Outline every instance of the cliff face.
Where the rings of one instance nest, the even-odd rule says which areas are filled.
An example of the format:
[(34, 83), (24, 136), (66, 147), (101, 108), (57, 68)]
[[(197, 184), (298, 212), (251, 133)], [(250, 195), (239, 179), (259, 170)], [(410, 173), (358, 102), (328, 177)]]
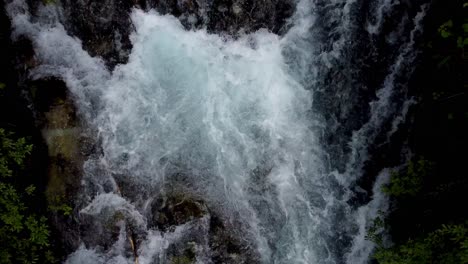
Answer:
[[(464, 1), (453, 1), (449, 3), (442, 1), (434, 1), (426, 25), (422, 53), (414, 74), (409, 83), (410, 91), (418, 101), (411, 111), (405, 131), (401, 136), (407, 138), (409, 151), (413, 154), (416, 160), (422, 158), (432, 163), (430, 170), (426, 175), (422, 175), (420, 190), (415, 196), (395, 198), (396, 209), (390, 219), (390, 225), (395, 241), (403, 242), (409, 239), (424, 235), (438, 228), (443, 224), (464, 223), (468, 217), (467, 211), (458, 206), (460, 202), (467, 200), (468, 181), (465, 176), (465, 151), (468, 146), (468, 129), (467, 122), (468, 104), (466, 46), (457, 44), (457, 38), (467, 38), (463, 26), (466, 22), (467, 8), (462, 8)], [(451, 36), (447, 37), (442, 36), (441, 27), (449, 21), (453, 25), (448, 30)]]
[[(10, 24), (2, 0), (1, 5), (0, 52), (2, 56), (0, 81), (6, 88), (1, 91), (1, 126), (9, 128), (20, 136), (30, 137), (34, 150), (24, 181), (36, 184), (41, 195), (36, 201), (39, 211), (47, 215), (52, 232), (51, 241), (59, 259), (64, 258), (78, 248), (80, 244), (105, 246), (119, 235), (121, 215), (117, 215), (109, 220), (108, 226), (114, 227), (97, 241), (93, 232), (94, 219), (87, 217), (77, 217), (75, 197), (79, 195), (83, 163), (91, 155), (100, 155), (99, 143), (91, 139), (95, 132), (86, 127), (80, 118), (72, 98), (64, 82), (55, 78), (33, 79), (29, 71), (38, 66), (31, 41), (23, 37), (12, 39)], [(286, 21), (292, 14), (294, 7), (291, 1), (265, 1), (260, 5), (255, 1), (147, 1), (143, 3), (128, 0), (90, 1), (64, 1), (51, 1), (49, 5), (59, 5), (62, 11), (59, 18), (69, 33), (82, 40), (83, 48), (92, 56), (100, 56), (109, 68), (125, 62), (132, 47), (129, 37), (133, 29), (130, 18), (132, 8), (153, 9), (163, 14), (176, 15), (187, 29), (197, 29), (204, 28), (209, 32), (224, 32), (234, 38), (262, 27), (278, 33), (288, 26)], [(201, 200), (175, 189), (169, 198), (162, 197), (155, 201), (152, 224), (163, 229), (172, 229), (176, 226), (193, 221), (208, 221), (210, 242), (214, 256), (219, 261), (225, 263), (255, 263), (256, 257), (248, 252), (247, 245), (230, 234), (229, 229), (234, 227), (224, 223), (213, 212), (209, 212)], [(169, 257), (173, 262), (184, 261), (192, 261), (194, 257), (194, 245), (188, 244), (172, 248)], [(139, 245), (139, 230), (131, 230), (129, 234), (134, 252)], [(37, 6), (44, 3), (32, 0), (27, 2), (31, 13), (40, 16)], [(122, 193), (131, 188), (131, 184), (121, 183)]]
[[(417, 196), (393, 200), (395, 210), (388, 219), (392, 236), (397, 243), (422, 235), (428, 230), (433, 230), (445, 223), (462, 222), (467, 218), (467, 211), (447, 206), (466, 200), (467, 181), (463, 174), (465, 155), (459, 153), (467, 148), (466, 105), (466, 67), (464, 53), (453, 42), (447, 46), (438, 38), (437, 28), (450, 18), (458, 23), (464, 19), (464, 10), (459, 8), (461, 1), (450, 3), (435, 2), (427, 15), (423, 53), (416, 62), (415, 75), (409, 79), (408, 91), (419, 102), (409, 109), (408, 117), (388, 142), (382, 133), (369, 148), (372, 158), (364, 164), (364, 175), (355, 186), (356, 194), (349, 203), (355, 208), (369, 201), (376, 174), (384, 167), (396, 166), (403, 162), (402, 150), (435, 163), (435, 169), (423, 181), (423, 186)], [(45, 195), (38, 203), (45, 211), (46, 205), (54, 209), (49, 212), (51, 222), (55, 228), (55, 237), (62, 242), (61, 254), (68, 255), (84, 241), (90, 245), (104, 245), (119, 236), (119, 222), (125, 215), (112, 215), (107, 224), (113, 227), (98, 241), (94, 241), (93, 217), (76, 219), (69, 215), (80, 185), (83, 161), (90, 157), (101, 153), (100, 144), (93, 139), (97, 133), (84, 125), (64, 82), (54, 78), (32, 80), (28, 71), (37, 65), (31, 43), (25, 38), (10, 41), (9, 21), (2, 11), (0, 35), (2, 56), (0, 82), (5, 83), (7, 88), (1, 98), (2, 126), (10, 127), (21, 135), (31, 135), (36, 148), (30, 170), (39, 176), (31, 180), (38, 183)], [(93, 56), (100, 56), (110, 69), (127, 61), (131, 47), (130, 34), (133, 30), (129, 15), (133, 8), (153, 9), (162, 14), (171, 14), (179, 18), (186, 30), (204, 28), (211, 33), (224, 33), (226, 38), (235, 38), (263, 27), (280, 35), (289, 28), (288, 19), (294, 11), (293, 1), (260, 1), (238, 0), (135, 1), (123, 0), (89, 1), (70, 1), (62, 0), (50, 4), (62, 6), (60, 18), (69, 33), (82, 40), (83, 48)], [(384, 78), (393, 53), (388, 50), (387, 38), (368, 37), (346, 42), (351, 47), (359, 47), (355, 53), (345, 53), (347, 61), (338, 67), (320, 67), (317, 74), (325, 77), (319, 80), (305, 80), (305, 86), (311, 90), (314, 84), (329, 88), (316, 91), (314, 108), (323, 113), (322, 118), (333, 133), (328, 133), (321, 138), (327, 144), (331, 162), (341, 171), (346, 170), (346, 156), (352, 150), (347, 145), (353, 135), (369, 118), (369, 100), (376, 98), (375, 91)], [(210, 230), (197, 231), (207, 236), (217, 261), (225, 263), (252, 263), (259, 260), (257, 255), (248, 251), (250, 244), (232, 236), (228, 230), (239, 228), (237, 224), (223, 222), (217, 214), (209, 209), (201, 196), (190, 195), (177, 186), (169, 186), (170, 194), (156, 198), (150, 206), (151, 225), (165, 231), (192, 221), (203, 222)], [(195, 249), (193, 244), (184, 244), (170, 249), (174, 261), (192, 261)], [(334, 19), (320, 13), (326, 21), (319, 35), (324, 39), (340, 38), (339, 34), (334, 35)], [(396, 17), (412, 17), (419, 8), (403, 5), (391, 12)], [(138, 187), (124, 181), (118, 183), (120, 195), (136, 191)], [(133, 252), (143, 235), (137, 230), (129, 230)], [(358, 26), (349, 29), (354, 34), (362, 34), (366, 25), (366, 19), (357, 19)], [(390, 21), (383, 25), (383, 32), (390, 33), (399, 23)], [(36, 12), (37, 1), (29, 0), (32, 13)], [(321, 46), (324, 51), (334, 50), (333, 44)], [(357, 70), (348, 70), (356, 65), (365, 65)], [(349, 244), (349, 239), (343, 239), (343, 248)], [(333, 8), (323, 4), (321, 11)], [(359, 89), (347, 89), (352, 86), (363, 87)], [(181, 182), (188, 176), (180, 174)], [(368, 42), (373, 44), (371, 53)]]
[[(260, 28), (264, 28), (275, 33), (283, 33), (288, 27), (287, 21), (294, 12), (294, 0), (269, 0), (260, 2), (249, 0), (169, 0), (157, 1), (151, 0), (147, 1), (129, 0), (107, 0), (103, 1), (85, 0), (72, 1), (66, 0), (50, 1), (50, 4), (62, 7), (60, 18), (67, 31), (82, 40), (84, 48), (93, 56), (101, 56), (110, 67), (126, 62), (131, 45), (129, 38), (132, 28), (130, 16), (132, 8), (138, 8), (146, 10), (154, 10), (161, 14), (169, 14), (177, 17), (187, 29), (196, 29), (205, 28), (208, 32), (225, 33), (235, 37), (240, 34), (254, 31)], [(29, 0), (28, 3), (33, 14), (41, 2)]]

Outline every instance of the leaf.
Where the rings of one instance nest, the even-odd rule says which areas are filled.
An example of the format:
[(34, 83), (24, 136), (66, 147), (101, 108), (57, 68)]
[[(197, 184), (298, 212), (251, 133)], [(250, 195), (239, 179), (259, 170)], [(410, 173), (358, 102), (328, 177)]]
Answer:
[(448, 62), (451, 58), (451, 56), (448, 56), (446, 57), (441, 61), (438, 63), (437, 67), (440, 68), (448, 63)]
[(450, 29), (453, 27), (453, 22), (452, 20), (448, 20), (448, 21), (441, 25), (438, 30), (439, 32), (443, 38), (447, 38), (453, 35), (452, 34), (449, 30)]
[(451, 36), (452, 35), (451, 32), (445, 30), (441, 30), (441, 32), (440, 32), (442, 37), (445, 38), (447, 38)]
[(31, 186), (28, 186), (25, 190), (28, 195), (32, 195), (34, 192), (36, 188), (34, 185), (29, 185)]
[(451, 20), (449, 20), (442, 25), (449, 28), (453, 27), (453, 21)]
[[(16, 139), (12, 133), (0, 128), (0, 217), (0, 263), (16, 263), (20, 264), (33, 263), (52, 263), (52, 256), (50, 251), (46, 253), (50, 247), (49, 243), (50, 233), (46, 218), (35, 215), (31, 211), (27, 206), (24, 199), (26, 195), (33, 195), (36, 189), (35, 185), (30, 185), (25, 188), (20, 189), (15, 184), (18, 180), (10, 178), (19, 175), (24, 172), (21, 168), (27, 155), (32, 151), (32, 145), (27, 144), (26, 138)], [(3, 181), (8, 179), (8, 183)]]

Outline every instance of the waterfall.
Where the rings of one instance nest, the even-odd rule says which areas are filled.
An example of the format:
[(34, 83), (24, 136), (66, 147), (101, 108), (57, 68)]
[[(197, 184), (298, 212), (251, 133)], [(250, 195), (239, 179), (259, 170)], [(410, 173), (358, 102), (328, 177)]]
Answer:
[[(81, 220), (80, 246), (67, 258), (66, 263), (181, 263), (189, 251), (194, 263), (367, 263), (375, 245), (364, 239), (366, 230), (379, 211), (388, 211), (388, 200), (379, 190), (388, 181), (389, 169), (382, 167), (372, 190), (364, 191), (357, 183), (365, 172), (365, 165), (372, 157), (371, 146), (388, 143), (415, 101), (407, 95), (405, 85), (417, 56), (417, 43), (427, 5), (421, 4), (415, 11), (396, 0), (363, 1), (345, 0), (322, 1), (302, 0), (295, 3), (295, 12), (284, 25), (284, 34), (262, 28), (229, 36), (226, 32), (213, 32), (205, 26), (195, 27), (194, 17), (186, 16), (179, 18), (151, 9), (151, 4), (131, 10), (132, 31), (129, 37), (131, 44), (127, 61), (110, 68), (102, 57), (90, 55), (82, 41), (70, 33), (65, 16), (66, 1), (31, 8), (24, 0), (7, 1), (7, 11), (12, 21), (13, 37), (25, 36), (32, 41), (38, 65), (29, 73), (32, 79), (55, 77), (65, 82), (84, 125), (99, 144), (100, 150), (85, 161), (82, 172), (80, 190), (76, 198), (76, 217)], [(192, 1), (203, 8), (202, 22), (207, 20), (214, 1)], [(368, 201), (361, 203), (352, 202), (356, 192), (364, 192)], [(369, 76), (372, 66), (379, 70), (378, 76)], [(191, 211), (177, 207), (189, 204)], [(240, 7), (236, 5), (233, 12), (239, 13)]]

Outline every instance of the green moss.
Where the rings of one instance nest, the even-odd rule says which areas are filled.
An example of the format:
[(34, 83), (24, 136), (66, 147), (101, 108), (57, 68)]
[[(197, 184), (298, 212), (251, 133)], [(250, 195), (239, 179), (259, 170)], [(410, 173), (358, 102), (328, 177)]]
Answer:
[(41, 132), (47, 144), (50, 160), (48, 176), (50, 177), (47, 186), (46, 196), (48, 203), (48, 209), (53, 212), (66, 216), (71, 215), (73, 209), (66, 197), (70, 196), (69, 192), (75, 182), (76, 168), (81, 159), (79, 151), (79, 129), (75, 127), (74, 110), (70, 103), (61, 99), (56, 99), (53, 105), (45, 115), (47, 122), (47, 128)]
[(186, 256), (177, 256), (179, 257), (174, 257), (172, 258), (170, 263), (173, 264), (189, 264), (193, 263), (193, 261), (190, 257)]

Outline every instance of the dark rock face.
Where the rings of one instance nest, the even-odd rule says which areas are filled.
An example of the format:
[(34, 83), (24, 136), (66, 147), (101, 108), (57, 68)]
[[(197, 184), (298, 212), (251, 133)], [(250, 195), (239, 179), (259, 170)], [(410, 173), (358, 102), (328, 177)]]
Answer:
[(64, 12), (63, 17), (65, 26), (69, 32), (82, 40), (83, 46), (92, 56), (100, 56), (106, 61), (109, 66), (113, 66), (117, 64), (126, 62), (128, 58), (128, 52), (131, 48), (131, 44), (129, 39), (129, 35), (132, 29), (129, 13), (136, 2), (129, 0), (107, 0), (103, 1), (85, 0), (72, 1), (68, 0), (63, 0), (61, 3)]
[(238, 227), (234, 224), (224, 221), (214, 210), (210, 210), (209, 205), (199, 197), (195, 197), (190, 191), (185, 190), (183, 191), (173, 189), (165, 194), (161, 194), (155, 199), (151, 205), (150, 216), (148, 217), (149, 225), (166, 234), (177, 233), (176, 228), (184, 228), (183, 237), (180, 237), (178, 241), (170, 245), (167, 252), (167, 259), (172, 263), (193, 263), (196, 257), (195, 250), (197, 247), (210, 252), (201, 253), (206, 256), (214, 263), (230, 263), (234, 264), (245, 263), (259, 263), (258, 257), (252, 249), (252, 245), (239, 237)]
[[(349, 21), (344, 24), (336, 19), (335, 14), (329, 10), (338, 8), (342, 13), (342, 3), (329, 4), (325, 2), (317, 2), (317, 24), (312, 30), (317, 37), (319, 43), (324, 43), (319, 52), (332, 53), (336, 50), (335, 44), (343, 40), (344, 45), (340, 49), (340, 56), (327, 58), (330, 62), (329, 66), (323, 64), (317, 65), (319, 79), (304, 83), (305, 88), (314, 84), (314, 113), (320, 113), (322, 121), (326, 126), (322, 135), (323, 145), (329, 157), (332, 169), (336, 169), (341, 172), (345, 172), (352, 149), (350, 144), (353, 134), (369, 122), (371, 111), (371, 102), (378, 100), (376, 92), (385, 86), (394, 85), (393, 94), (390, 99), (391, 103), (385, 110), (395, 111), (382, 121), (382, 125), (365, 134), (367, 138), (372, 132), (377, 134), (366, 146), (368, 152), (372, 158), (366, 162), (364, 170), (366, 175), (362, 178), (365, 190), (371, 191), (375, 176), (382, 168), (396, 166), (401, 162), (399, 155), (404, 139), (398, 138), (392, 138), (393, 142), (389, 142), (386, 133), (391, 130), (393, 119), (403, 107), (404, 101), (408, 99), (407, 94), (407, 84), (413, 65), (404, 65), (394, 76), (390, 84), (386, 84), (386, 78), (392, 74), (392, 68), (405, 46), (410, 40), (410, 33), (414, 28), (413, 20), (417, 12), (421, 11), (421, 6), (425, 0), (412, 2), (402, 1), (395, 4), (381, 22), (379, 29), (374, 34), (367, 31), (369, 23), (376, 23), (375, 10), (376, 1), (359, 1), (350, 6)], [(414, 53), (416, 57), (419, 40), (416, 35)], [(385, 155), (376, 159), (376, 155)]]
[[(118, 64), (126, 62), (132, 45), (129, 36), (133, 29), (130, 17), (131, 8), (154, 9), (162, 14), (170, 14), (176, 16), (187, 29), (196, 29), (205, 28), (212, 33), (221, 33), (234, 36), (264, 28), (275, 33), (282, 33), (287, 26), (287, 19), (294, 13), (294, 0), (266, 0), (261, 2), (253, 0), (151, 0), (147, 1), (129, 0), (106, 0), (102, 1), (90, 0), (79, 0), (75, 1), (65, 0), (58, 0), (53, 4), (62, 7), (60, 19), (69, 33), (79, 38), (82, 42), (84, 48), (93, 56), (101, 56), (111, 69)], [(29, 6), (34, 14), (40, 2), (29, 0)]]
[[(129, 0), (106, 0), (102, 1), (88, 0), (79, 0), (75, 1), (65, 0), (50, 1), (49, 5), (56, 5), (60, 10), (59, 18), (69, 34), (78, 37), (82, 42), (83, 48), (89, 52), (91, 56), (98, 56), (102, 57), (110, 68), (120, 63), (125, 63), (128, 58), (128, 52), (131, 48), (131, 44), (129, 37), (132, 27), (129, 15), (132, 7), (137, 7), (137, 1)], [(41, 1), (27, 0), (29, 8), (32, 14), (37, 14), (38, 7), (46, 1)]]
[(211, 217), (210, 222), (210, 238), (209, 245), (212, 251), (212, 259), (213, 263), (224, 263), (235, 264), (260, 263), (259, 257), (252, 250), (251, 245), (234, 236), (235, 231), (230, 227), (225, 225), (221, 219), (216, 217)]
[(206, 27), (209, 32), (224, 33), (232, 35), (236, 35), (240, 32), (251, 32), (261, 28), (265, 28), (275, 33), (281, 33), (286, 25), (286, 20), (293, 14), (294, 8), (294, 1), (288, 0), (268, 0), (264, 1), (246, 0), (175, 0), (159, 1), (151, 0), (149, 6), (164, 14), (172, 14), (180, 19), (186, 28), (195, 28)]
[(208, 213), (208, 210), (206, 206), (202, 201), (191, 198), (186, 194), (180, 194), (172, 193), (167, 197), (161, 196), (153, 203), (152, 210), (152, 223), (160, 230), (166, 230), (174, 227), (202, 217)]
[[(178, 17), (187, 29), (205, 28), (210, 32), (229, 34), (233, 37), (262, 28), (278, 33), (285, 26), (286, 20), (292, 13), (293, 9), (292, 3), (287, 1), (267, 1), (260, 6), (254, 1), (161, 1), (145, 4), (127, 0), (86, 1), (80, 0), (72, 2), (64, 0), (54, 3), (63, 7), (60, 19), (68, 32), (81, 40), (84, 49), (94, 56), (101, 56), (110, 68), (127, 60), (131, 45), (129, 38), (132, 29), (129, 13), (133, 7), (152, 8), (164, 14), (172, 14)], [(72, 199), (77, 196), (83, 160), (99, 151), (97, 143), (88, 137), (78, 115), (63, 81), (55, 79), (28, 80), (28, 71), (36, 66), (33, 49), (29, 41), (25, 39), (19, 39), (25, 48), (17, 52), (19, 63), (24, 69), (24, 85), (31, 103), (37, 128), (41, 133), (48, 151), (48, 181), (46, 194), (49, 204), (58, 208), (65, 204), (78, 208)], [(189, 192), (180, 192), (171, 189), (168, 193), (157, 198), (153, 202), (151, 214), (148, 218), (148, 225), (163, 233), (169, 233), (182, 226), (189, 226), (190, 231), (178, 242), (170, 246), (167, 258), (175, 263), (189, 263), (195, 258), (194, 247), (199, 244), (210, 250), (209, 257), (216, 263), (257, 263), (258, 259), (250, 244), (240, 239), (237, 225), (223, 221), (206, 203)], [(132, 219), (120, 212), (109, 213), (104, 224), (94, 216), (84, 215), (77, 218), (64, 215), (62, 211), (52, 212), (52, 221), (58, 233), (57, 239), (63, 242), (64, 255), (69, 254), (82, 243), (91, 247), (101, 247), (105, 250), (110, 248), (123, 232), (132, 242), (125, 245), (130, 253), (140, 246), (141, 238), (145, 237), (145, 231), (132, 224)], [(30, 8), (33, 15), (37, 10), (38, 2), (30, 1)], [(126, 194), (132, 186), (122, 184), (122, 196)]]
[(82, 134), (83, 128), (77, 116), (75, 107), (68, 94), (66, 86), (64, 82), (53, 78), (25, 82), (25, 86), (28, 90), (31, 103), (30, 107), (34, 110), (37, 129), (40, 129), (42, 136), (48, 151), (47, 176), (48, 176), (47, 187), (45, 193), (51, 221), (56, 230), (60, 235), (55, 240), (59, 240), (64, 247), (64, 251), (69, 253), (72, 249), (77, 247), (79, 239), (78, 230), (79, 225), (75, 219), (71, 217), (74, 204), (74, 199), (80, 187), (80, 178), (81, 180), (83, 162), (86, 156), (81, 148), (81, 142), (85, 141), (86, 136)]

